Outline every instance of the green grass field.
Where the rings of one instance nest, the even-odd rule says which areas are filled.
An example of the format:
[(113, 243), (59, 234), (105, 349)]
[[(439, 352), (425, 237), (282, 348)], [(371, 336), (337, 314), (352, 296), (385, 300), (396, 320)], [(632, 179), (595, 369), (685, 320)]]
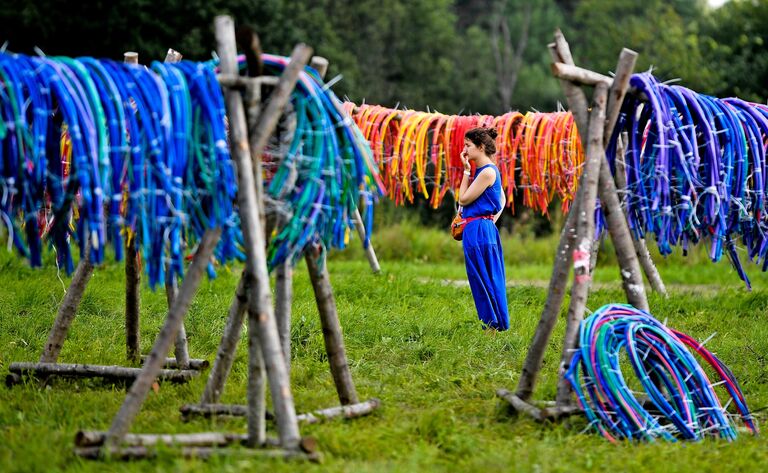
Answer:
[[(395, 226), (378, 232), (376, 241), (384, 273), (373, 276), (355, 240), (347, 252), (332, 255), (329, 266), (354, 381), (361, 399), (380, 398), (383, 406), (369, 417), (302, 427), (302, 434), (316, 436), (325, 461), (321, 464), (222, 457), (207, 461), (181, 459), (169, 449), (155, 459), (128, 463), (86, 461), (72, 455), (74, 434), (80, 429), (106, 430), (125, 397), (125, 388), (96, 381), (57, 381), (42, 390), (35, 382), (9, 389), (0, 386), (0, 471), (341, 471), (358, 472), (409, 471), (763, 471), (768, 461), (768, 440), (743, 434), (734, 443), (709, 440), (699, 443), (611, 444), (592, 432), (584, 433), (585, 421), (542, 425), (525, 418), (515, 418), (494, 394), (499, 387), (513, 388), (544, 302), (556, 239), (536, 240), (504, 236), (512, 330), (491, 336), (479, 329), (469, 288), (444, 283), (465, 278), (460, 247), (442, 232)], [(701, 340), (718, 333), (707, 345), (733, 370), (753, 411), (768, 405), (768, 280), (754, 264), (749, 268), (755, 290), (747, 292), (727, 262), (709, 263), (701, 250), (686, 259), (676, 256), (658, 263), (672, 294), (667, 300), (651, 294), (650, 305), (658, 319)], [(16, 256), (0, 250), (0, 374), (5, 375), (9, 362), (37, 361), (68, 279), (50, 265), (41, 270), (32, 270)], [(65, 362), (124, 364), (125, 348), (123, 317), (124, 281), (122, 265), (111, 263), (96, 269), (59, 360)], [(298, 412), (306, 412), (338, 403), (328, 367), (320, 325), (303, 261), (296, 269), (292, 332), (293, 356), (292, 388)], [(132, 432), (153, 433), (218, 431), (245, 432), (245, 420), (199, 420), (182, 424), (177, 410), (181, 404), (198, 401), (206, 375), (185, 386), (165, 384), (148, 398), (132, 427)], [(217, 279), (203, 282), (186, 320), (191, 356), (213, 360), (240, 268), (219, 268)], [(624, 302), (609, 245), (605, 245), (595, 279), (600, 283), (587, 302), (591, 310), (609, 302)], [(142, 303), (142, 350), (147, 354), (166, 314), (165, 295), (144, 287)], [(550, 399), (554, 396), (563, 329), (562, 319), (553, 336), (535, 398)], [(242, 343), (222, 402), (245, 403), (246, 349)]]

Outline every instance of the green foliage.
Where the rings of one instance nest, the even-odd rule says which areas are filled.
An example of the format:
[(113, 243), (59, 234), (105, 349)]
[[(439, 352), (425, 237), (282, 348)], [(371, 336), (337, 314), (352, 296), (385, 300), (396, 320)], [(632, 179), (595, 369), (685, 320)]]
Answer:
[(768, 1), (732, 0), (711, 14), (702, 29), (706, 37), (703, 45), (709, 58), (711, 68), (719, 72), (722, 78), (721, 86), (714, 93), (720, 96), (736, 96), (746, 100), (765, 103), (768, 98), (768, 55), (765, 48), (768, 43)]
[(654, 0), (639, 2), (631, 0), (582, 0), (575, 11), (573, 31), (563, 31), (572, 42), (575, 62), (602, 73), (607, 73), (614, 70), (618, 54), (623, 46), (639, 52), (636, 71), (643, 71), (652, 68), (655, 74), (663, 80), (680, 79), (682, 84), (701, 92), (711, 91), (718, 87), (719, 74), (708, 65), (700, 47), (699, 21), (703, 13), (697, 6), (700, 2), (690, 0), (673, 2)]

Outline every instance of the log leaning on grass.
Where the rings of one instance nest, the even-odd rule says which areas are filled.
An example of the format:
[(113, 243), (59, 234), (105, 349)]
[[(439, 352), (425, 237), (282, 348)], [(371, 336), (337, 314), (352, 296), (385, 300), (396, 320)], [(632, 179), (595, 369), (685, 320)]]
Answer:
[[(350, 419), (364, 416), (371, 413), (381, 405), (380, 400), (376, 398), (359, 403), (322, 409), (303, 414), (296, 415), (298, 422), (305, 424), (313, 424), (337, 418)], [(247, 415), (247, 406), (243, 405), (229, 404), (189, 404), (181, 407), (180, 411), (184, 420), (188, 420), (192, 417), (197, 416), (207, 417), (224, 416), (243, 417)], [(266, 417), (268, 420), (274, 417), (268, 410)]]
[(90, 239), (86, 239), (85, 248), (66, 293), (58, 309), (56, 318), (39, 361), (43, 363), (53, 363), (57, 361), (71, 324), (74, 319), (87, 285), (94, 271), (94, 267), (90, 260)]
[(515, 394), (505, 389), (498, 389), (496, 395), (508, 402), (516, 412), (525, 414), (540, 422), (549, 421), (554, 421), (566, 417), (583, 414), (583, 410), (578, 405), (565, 405), (561, 406), (553, 405), (548, 405), (545, 407), (538, 407), (521, 399)]
[[(9, 369), (10, 373), (20, 376), (31, 375), (42, 377), (54, 376), (88, 378), (102, 378), (114, 381), (133, 382), (142, 371), (141, 367), (137, 368), (107, 365), (75, 364), (18, 362), (10, 364)], [(176, 383), (184, 383), (199, 375), (199, 370), (176, 370), (160, 369), (157, 374), (156, 379), (163, 381), (170, 381)], [(14, 382), (7, 378), (6, 383)]]
[[(184, 458), (195, 459), (208, 459), (213, 457), (222, 456), (234, 458), (274, 458), (286, 460), (302, 460), (318, 463), (322, 461), (322, 456), (320, 452), (307, 453), (297, 449), (229, 449), (214, 447), (181, 447), (181, 454)], [(137, 460), (157, 457), (157, 450), (143, 446), (110, 447), (96, 446), (94, 447), (76, 447), (73, 452), (82, 458), (98, 460), (109, 458), (115, 460)]]
[[(163, 445), (170, 446), (205, 447), (226, 446), (234, 444), (240, 444), (244, 445), (247, 441), (247, 434), (214, 432), (204, 432), (200, 433), (160, 434), (126, 434), (120, 447), (151, 446)], [(75, 447), (91, 447), (104, 445), (107, 433), (103, 431), (90, 431), (80, 430), (75, 436)], [(306, 453), (312, 453), (317, 451), (318, 445), (316, 439), (311, 436), (304, 436), (299, 443), (299, 449)], [(280, 447), (278, 438), (267, 438), (257, 447), (262, 448)]]
[[(209, 361), (204, 359), (190, 359), (188, 365), (186, 369), (193, 370), (198, 370), (198, 371), (207, 369), (210, 365)], [(175, 358), (166, 358), (166, 359), (163, 365), (163, 369), (179, 369), (179, 364)], [(147, 356), (141, 356), (141, 364), (145, 363)]]

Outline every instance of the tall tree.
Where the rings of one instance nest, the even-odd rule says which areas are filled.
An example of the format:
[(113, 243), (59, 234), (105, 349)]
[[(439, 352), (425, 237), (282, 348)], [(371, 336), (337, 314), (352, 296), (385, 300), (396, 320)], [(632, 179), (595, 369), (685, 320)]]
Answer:
[(664, 80), (679, 78), (686, 86), (705, 92), (714, 90), (718, 83), (717, 74), (707, 67), (701, 51), (699, 25), (703, 13), (700, 0), (678, 0), (671, 2), (664, 0), (648, 0), (641, 2), (630, 0), (582, 0), (576, 8), (572, 30), (565, 33), (575, 43), (574, 52), (577, 62), (602, 73), (610, 72), (615, 65), (616, 57), (622, 47), (627, 47), (639, 53), (636, 71), (653, 68), (655, 74)]
[(529, 38), (531, 23), (531, 13), (532, 7), (530, 2), (525, 2), (516, 42), (514, 45), (505, 6), (505, 2), (499, 1), (491, 19), (491, 47), (493, 51), (496, 68), (497, 85), (501, 99), (502, 110), (509, 110), (511, 106), (511, 99), (516, 85)]
[(720, 73), (721, 83), (713, 92), (719, 96), (737, 96), (746, 100), (764, 103), (768, 100), (768, 53), (766, 49), (768, 42), (768, 2), (751, 0), (732, 0), (709, 14), (702, 30), (705, 36), (703, 43), (709, 68)]

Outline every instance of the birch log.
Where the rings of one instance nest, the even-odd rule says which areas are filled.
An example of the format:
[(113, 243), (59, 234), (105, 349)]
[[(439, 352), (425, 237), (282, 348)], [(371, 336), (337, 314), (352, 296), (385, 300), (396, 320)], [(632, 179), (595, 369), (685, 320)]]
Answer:
[[(238, 198), (246, 253), (246, 271), (255, 278), (256, 283), (248, 296), (249, 312), (249, 327), (258, 328), (248, 335), (258, 337), (269, 379), (272, 398), (282, 447), (295, 450), (300, 439), (292, 393), (278, 334), (270, 294), (264, 243), (264, 232), (259, 213), (252, 159), (259, 159), (268, 137), (273, 131), (283, 107), (293, 89), (298, 74), (308, 59), (310, 49), (302, 45), (295, 49), (291, 61), (282, 76), (269, 104), (261, 116), (255, 131), (259, 136), (250, 139), (257, 146), (252, 149), (247, 138), (244, 107), (239, 91), (227, 90), (225, 95), (230, 127), (230, 144), (238, 172), (239, 188)], [(237, 63), (233, 20), (227, 16), (217, 16), (215, 20), (215, 33), (222, 74), (237, 74)], [(252, 397), (257, 393), (249, 392), (249, 409), (248, 434), (254, 440), (259, 434), (261, 420), (256, 414), (254, 407), (256, 403)], [(249, 357), (249, 376), (259, 369), (257, 354), (250, 352)]]
[[(575, 224), (584, 188), (582, 175), (576, 196), (566, 218), (556, 253), (544, 308), (525, 359), (516, 391), (517, 397), (524, 401), (530, 400), (543, 360), (545, 352), (564, 299), (576, 236)], [(568, 100), (582, 143), (587, 143), (586, 133), (587, 129), (587, 99), (581, 88), (566, 80), (560, 80), (561, 85)], [(550, 53), (554, 61), (559, 63), (562, 59), (557, 51), (557, 42), (549, 45)]]
[[(668, 298), (668, 294), (665, 285), (651, 257), (644, 238), (632, 238), (633, 242), (639, 261), (653, 291), (654, 291)], [(618, 143), (616, 157), (616, 165), (615, 180), (618, 189), (626, 190), (625, 158), (624, 155), (625, 145), (628, 141), (626, 138), (626, 132), (624, 132)], [(620, 204), (624, 209), (624, 203), (622, 198)]]
[(277, 267), (275, 274), (275, 290), (276, 300), (275, 309), (277, 320), (279, 335), (287, 369), (290, 374), (291, 367), (291, 324), (292, 314), (293, 286), (292, 282), (293, 276), (293, 269), (290, 262), (285, 262)]
[[(129, 382), (134, 381), (143, 370), (139, 368), (106, 365), (74, 364), (16, 362), (9, 365), (9, 372), (19, 375), (35, 375), (41, 377), (53, 376), (87, 378), (104, 378), (112, 381)], [(157, 379), (179, 383), (187, 382), (199, 374), (198, 370), (161, 369), (156, 375)]]
[[(628, 302), (638, 308), (648, 311), (648, 305), (638, 259), (632, 243), (625, 217), (618, 206), (615, 184), (607, 166), (607, 161), (602, 157), (605, 164), (601, 164), (599, 187), (598, 192), (602, 203), (608, 229), (614, 244), (620, 268), (620, 273)], [(630, 77), (633, 69), (637, 54), (625, 48), (621, 52), (614, 79), (608, 99), (608, 106), (605, 133), (612, 133), (624, 97), (627, 91)], [(573, 61), (568, 44), (561, 32), (557, 30), (555, 36), (555, 49), (561, 63), (573, 65)], [(569, 108), (576, 117), (586, 112), (586, 108), (580, 111), (583, 102), (577, 98), (577, 94), (566, 92)], [(572, 88), (572, 84), (565, 82)]]
[[(604, 158), (603, 137), (607, 96), (607, 87), (603, 82), (595, 87), (592, 110), (589, 121), (589, 137), (586, 154), (586, 162), (582, 180), (584, 190), (577, 217), (576, 246), (573, 250), (574, 281), (572, 285), (563, 349), (559, 373), (563, 375), (570, 361), (578, 333), (579, 325), (584, 315), (591, 278), (589, 271), (591, 250), (594, 239), (595, 227), (594, 214), (600, 168)], [(557, 400), (559, 404), (567, 403), (570, 392), (561, 393), (559, 384)]]
[(320, 316), (326, 350), (332, 374), (341, 405), (358, 403), (358, 399), (346, 356), (344, 342), (335, 302), (325, 261), (318, 262), (318, 256), (314, 255), (308, 251), (305, 255), (305, 259), (314, 291), (316, 302)]
[[(179, 368), (184, 369), (188, 369), (190, 365), (190, 359), (188, 349), (188, 342), (185, 325), (182, 323), (177, 333), (174, 351), (176, 363)], [(170, 308), (178, 290), (178, 281), (170, 276), (170, 271), (167, 271), (165, 284), (168, 307)], [(172, 49), (168, 49), (164, 62), (167, 63), (179, 63), (183, 57), (181, 53)]]
[[(350, 419), (367, 415), (371, 413), (381, 405), (380, 400), (375, 397), (366, 401), (342, 406), (337, 406), (318, 410), (307, 413), (299, 414), (297, 417), (298, 422), (305, 424), (312, 424), (340, 417), (346, 419)], [(211, 417), (221, 416), (244, 417), (247, 415), (247, 406), (234, 404), (188, 404), (179, 409), (185, 421), (194, 416)], [(274, 419), (273, 415), (267, 411), (266, 419)]]
[(88, 283), (93, 273), (94, 267), (90, 260), (90, 240), (86, 239), (84, 251), (65, 295), (58, 309), (56, 318), (39, 361), (43, 363), (55, 363), (57, 360)]
[[(129, 231), (125, 241), (125, 266), (124, 270), (126, 280), (125, 301), (126, 358), (130, 363), (138, 364), (141, 358), (140, 341), (140, 287), (141, 281), (140, 256), (136, 234)], [(138, 64), (138, 52), (125, 52), (123, 61), (128, 64)]]

